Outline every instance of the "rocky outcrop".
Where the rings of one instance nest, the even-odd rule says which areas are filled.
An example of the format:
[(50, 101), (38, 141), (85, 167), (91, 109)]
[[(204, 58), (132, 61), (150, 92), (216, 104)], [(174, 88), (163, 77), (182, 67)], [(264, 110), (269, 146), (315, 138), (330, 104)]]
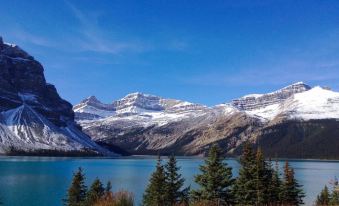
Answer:
[(282, 103), (282, 102), (295, 94), (307, 91), (308, 90), (312, 88), (308, 85), (307, 85), (302, 82), (298, 82), (298, 83), (293, 84), (271, 93), (265, 94), (255, 94), (247, 95), (239, 99), (236, 99), (231, 102), (232, 105), (240, 110), (254, 110), (266, 107), (271, 105), (278, 104)]
[(0, 42), (0, 142), (0, 153), (12, 153), (16, 152), (25, 153), (33, 153), (37, 151), (49, 151), (48, 153), (87, 152), (98, 154), (102, 153), (106, 151), (93, 142), (89, 137), (80, 131), (79, 127), (74, 121), (74, 114), (71, 104), (60, 97), (55, 87), (51, 84), (47, 83), (45, 79), (43, 66), (31, 56), (19, 47), (12, 44), (4, 43), (1, 37)]

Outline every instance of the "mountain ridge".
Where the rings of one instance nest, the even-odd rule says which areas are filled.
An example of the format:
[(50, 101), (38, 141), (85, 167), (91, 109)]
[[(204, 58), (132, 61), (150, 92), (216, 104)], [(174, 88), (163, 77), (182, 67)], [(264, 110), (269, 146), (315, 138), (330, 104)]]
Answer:
[[(216, 143), (223, 145), (226, 154), (235, 155), (244, 141), (250, 141), (254, 144), (259, 140), (267, 137), (268, 128), (283, 128), (278, 126), (293, 121), (301, 122), (317, 120), (323, 125), (323, 120), (339, 118), (339, 93), (318, 86), (312, 87), (302, 82), (298, 82), (275, 91), (265, 94), (247, 95), (223, 104), (216, 105), (211, 107), (187, 102), (180, 100), (170, 100), (184, 107), (175, 110), (175, 106), (160, 110), (135, 110), (131, 112), (127, 110), (115, 110), (114, 114), (103, 117), (98, 116), (93, 119), (79, 118), (83, 112), (74, 108), (76, 119), (79, 124), (83, 126), (85, 132), (91, 136), (95, 141), (118, 146), (133, 154), (155, 154), (159, 152), (169, 153), (173, 152), (184, 155), (195, 155), (204, 154), (210, 145)], [(129, 102), (124, 105), (120, 105), (122, 109), (127, 105), (132, 106), (134, 102)], [(165, 103), (168, 99), (149, 95), (156, 99), (162, 99)], [(279, 156), (285, 156), (281, 152)], [(311, 106), (316, 103), (316, 107)]]

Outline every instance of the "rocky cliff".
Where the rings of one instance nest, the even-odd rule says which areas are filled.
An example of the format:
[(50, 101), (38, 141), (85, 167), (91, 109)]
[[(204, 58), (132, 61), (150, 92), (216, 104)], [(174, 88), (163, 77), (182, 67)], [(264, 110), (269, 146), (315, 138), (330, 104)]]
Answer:
[(16, 45), (4, 43), (2, 38), (0, 38), (0, 152), (13, 154), (20, 153), (27, 154), (42, 153), (55, 154), (70, 153), (68, 154), (83, 153), (101, 154), (107, 152), (96, 144), (85, 134), (81, 131), (79, 126), (74, 121), (74, 114), (71, 104), (60, 97), (56, 89), (53, 85), (46, 82), (44, 75), (44, 67), (30, 55)]

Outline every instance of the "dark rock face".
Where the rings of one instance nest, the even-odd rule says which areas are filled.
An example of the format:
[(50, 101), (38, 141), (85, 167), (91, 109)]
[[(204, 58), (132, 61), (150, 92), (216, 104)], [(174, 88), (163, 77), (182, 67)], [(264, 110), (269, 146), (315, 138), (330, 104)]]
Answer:
[(3, 42), (2, 38), (0, 38), (0, 154), (23, 155), (60, 155), (64, 156), (71, 155), (113, 155), (115, 154), (101, 147), (92, 141), (89, 136), (82, 132), (80, 128), (74, 121), (74, 113), (72, 110), (72, 105), (59, 96), (56, 89), (53, 85), (46, 83), (43, 66), (31, 56), (17, 46)]
[(74, 114), (72, 110), (72, 105), (66, 101), (60, 98), (54, 86), (46, 82), (43, 72), (44, 72), (42, 65), (31, 56), (17, 46), (3, 43), (2, 38), (0, 41), (0, 105), (0, 111), (4, 111), (15, 108), (25, 103), (44, 115), (50, 121), (59, 126), (65, 126), (67, 121), (72, 121), (74, 118)]

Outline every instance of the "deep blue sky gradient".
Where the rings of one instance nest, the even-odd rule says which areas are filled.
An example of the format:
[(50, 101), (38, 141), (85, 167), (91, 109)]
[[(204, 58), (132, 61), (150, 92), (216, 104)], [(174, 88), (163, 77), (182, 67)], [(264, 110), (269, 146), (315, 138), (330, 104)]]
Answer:
[(0, 34), (6, 42), (16, 43), (26, 50), (44, 65), (46, 78), (50, 83), (55, 84), (61, 96), (74, 104), (93, 94), (106, 103), (136, 91), (211, 105), (222, 103), (249, 93), (257, 93), (268, 92), (298, 81), (303, 81), (311, 85), (331, 86), (334, 90), (339, 90), (339, 1), (332, 0), (322, 1), (303, 0), (242, 1), (158, 0), (136, 1), (124, 0), (119, 1), (113, 0), (68, 0), (54, 1), (32, 0), (28, 1), (16, 0), (0, 0)]

